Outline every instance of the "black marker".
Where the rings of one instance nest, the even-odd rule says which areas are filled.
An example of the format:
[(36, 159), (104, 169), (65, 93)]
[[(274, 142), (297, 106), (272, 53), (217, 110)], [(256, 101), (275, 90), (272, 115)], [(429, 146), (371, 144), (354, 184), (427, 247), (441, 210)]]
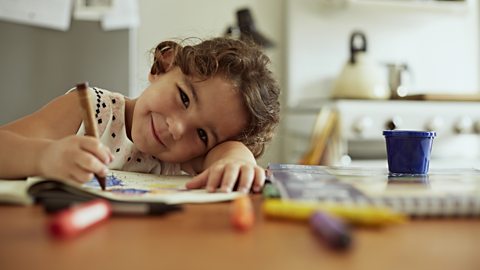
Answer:
[[(170, 212), (177, 211), (181, 210), (183, 208), (180, 205), (170, 204), (159, 202), (154, 203), (138, 202), (127, 202), (109, 201), (112, 211), (113, 215), (153, 215), (157, 216), (166, 214)], [(82, 202), (78, 201), (72, 201), (61, 199), (44, 199), (40, 201), (43, 204), (44, 208), (47, 213), (54, 213), (64, 209), (72, 207)]]
[(121, 215), (162, 215), (173, 211), (177, 211), (182, 209), (180, 205), (169, 204), (163, 203), (154, 203), (132, 202), (111, 202), (112, 208), (112, 212), (115, 216), (116, 214)]

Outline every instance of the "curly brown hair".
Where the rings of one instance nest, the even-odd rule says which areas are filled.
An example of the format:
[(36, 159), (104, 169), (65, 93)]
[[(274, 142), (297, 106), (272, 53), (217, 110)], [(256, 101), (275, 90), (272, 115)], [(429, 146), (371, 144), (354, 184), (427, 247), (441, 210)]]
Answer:
[(207, 79), (218, 75), (227, 79), (241, 95), (249, 116), (248, 126), (234, 139), (242, 142), (250, 149), (256, 158), (262, 155), (266, 145), (272, 138), (279, 122), (280, 106), (279, 100), (280, 90), (277, 83), (268, 67), (270, 60), (261, 50), (258, 46), (250, 42), (221, 37), (202, 41), (198, 44), (182, 46), (176, 42), (170, 41), (161, 42), (153, 51), (154, 59), (150, 74), (155, 75), (166, 72), (161, 63), (162, 55), (165, 51), (173, 50), (174, 54), (172, 65), (180, 68), (184, 74), (197, 76), (201, 79)]

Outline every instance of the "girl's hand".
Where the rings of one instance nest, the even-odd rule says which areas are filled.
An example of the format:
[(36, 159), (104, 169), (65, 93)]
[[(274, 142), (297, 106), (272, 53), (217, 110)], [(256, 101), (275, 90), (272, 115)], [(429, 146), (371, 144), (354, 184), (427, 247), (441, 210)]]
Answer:
[(249, 192), (251, 188), (255, 192), (260, 192), (265, 182), (265, 172), (263, 168), (253, 163), (243, 160), (231, 158), (225, 158), (215, 162), (209, 167), (186, 184), (187, 189), (196, 189), (205, 187), (208, 192), (213, 192), (217, 191), (224, 192), (229, 192), (233, 190), (235, 186), (237, 186), (236, 190), (242, 192)]
[(107, 165), (113, 160), (113, 156), (108, 148), (101, 144), (97, 138), (86, 136), (76, 136), (72, 135), (59, 140), (53, 141), (41, 152), (39, 162), (39, 170), (42, 176), (62, 180), (71, 180), (82, 183), (87, 181), (93, 178), (94, 174), (105, 177), (107, 176), (108, 170)]

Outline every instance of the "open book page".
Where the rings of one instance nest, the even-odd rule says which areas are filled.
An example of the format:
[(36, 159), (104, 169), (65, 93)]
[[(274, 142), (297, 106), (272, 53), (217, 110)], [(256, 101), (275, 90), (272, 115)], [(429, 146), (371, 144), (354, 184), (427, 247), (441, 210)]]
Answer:
[(26, 180), (0, 180), (0, 203), (16, 204), (23, 205), (28, 205), (33, 203), (32, 197), (29, 197), (26, 191), (28, 186)]
[[(86, 193), (102, 198), (119, 201), (156, 202), (162, 202), (171, 204), (188, 203), (207, 203), (233, 200), (241, 194), (237, 192), (225, 193), (208, 193), (205, 189), (187, 190), (184, 185), (192, 178), (189, 176), (167, 176), (111, 170), (111, 174), (106, 179), (107, 191), (102, 191), (96, 179), (90, 181), (82, 184), (71, 182), (64, 182), (69, 188), (64, 190), (71, 196), (81, 196)], [(0, 198), (0, 202), (8, 202), (18, 204), (27, 204), (32, 202), (32, 198), (27, 193), (28, 188), (35, 184), (41, 192), (42, 188), (41, 183), (53, 182), (50, 180), (39, 177), (31, 177), (24, 181), (9, 181), (10, 185), (3, 185), (5, 181), (0, 181)]]

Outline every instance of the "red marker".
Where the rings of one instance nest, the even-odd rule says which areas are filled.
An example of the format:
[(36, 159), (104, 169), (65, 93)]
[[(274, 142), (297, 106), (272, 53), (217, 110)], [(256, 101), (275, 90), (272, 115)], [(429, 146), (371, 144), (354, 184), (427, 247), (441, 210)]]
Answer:
[(232, 225), (237, 229), (241, 231), (245, 231), (252, 227), (254, 223), (254, 213), (251, 201), (247, 194), (243, 196), (239, 197), (232, 202), (232, 206), (231, 221)]
[(55, 236), (61, 238), (67, 238), (75, 236), (93, 226), (100, 223), (105, 220), (110, 216), (112, 211), (111, 206), (108, 202), (102, 199), (96, 199), (73, 207), (62, 211), (55, 215), (49, 224), (49, 231)]

